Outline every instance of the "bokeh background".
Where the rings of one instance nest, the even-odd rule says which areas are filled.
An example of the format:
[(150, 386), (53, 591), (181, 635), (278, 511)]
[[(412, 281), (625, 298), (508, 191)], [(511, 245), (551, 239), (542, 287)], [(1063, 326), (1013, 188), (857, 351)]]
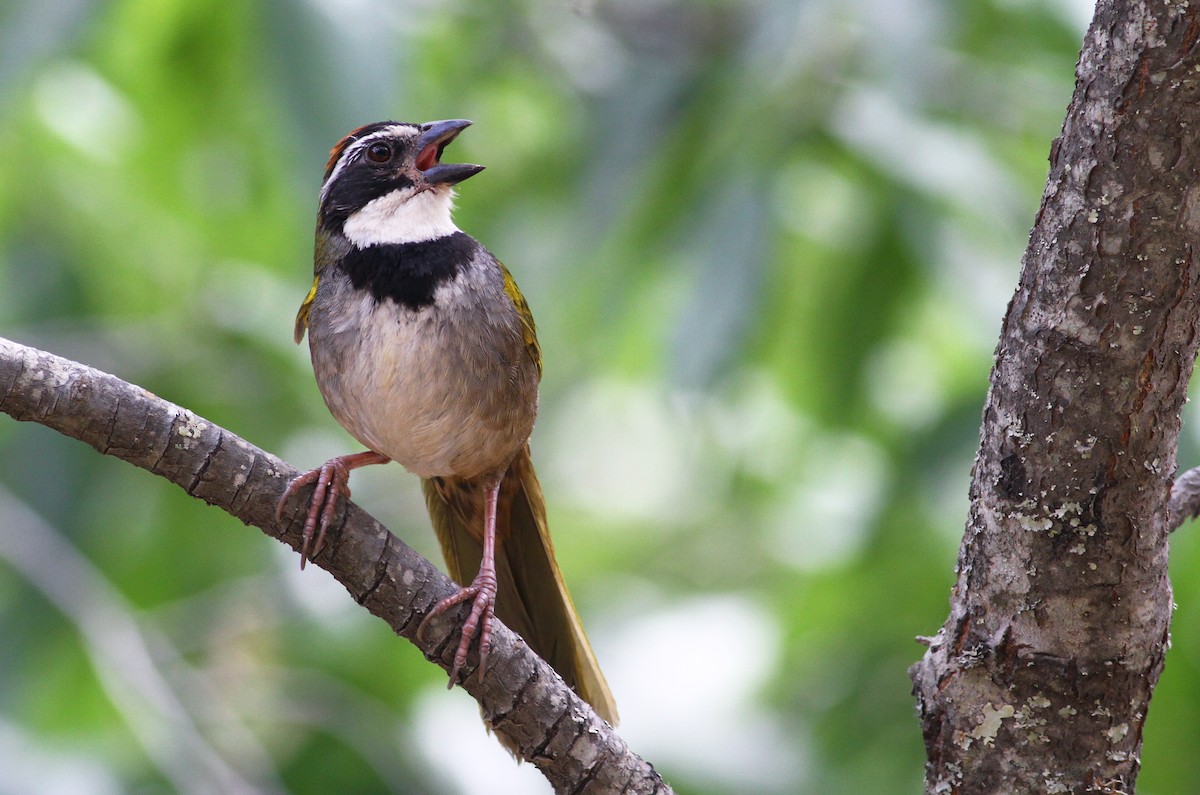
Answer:
[[(290, 327), (309, 284), (315, 199), (328, 148), (351, 128), (373, 120), (474, 119), (447, 157), (489, 166), (461, 188), (457, 220), (511, 266), (537, 315), (546, 362), (542, 415), (533, 441), (561, 562), (623, 713), (622, 735), (684, 793), (920, 793), (923, 754), (906, 671), (945, 616), (992, 350), (1044, 183), (1047, 155), (1072, 90), (1074, 62), (1092, 9), (1084, 0), (411, 0), (122, 0), (4, 0), (0, 15), (0, 334), (116, 373), (306, 467), (357, 447), (327, 414)], [(546, 793), (535, 769), (514, 764), (484, 732), (472, 701), (317, 569), (300, 573), (294, 553), (160, 480), (45, 429), (0, 418), (0, 793)], [(1200, 776), (1200, 547), (1186, 528), (1175, 540), (1176, 640), (1146, 728), (1141, 793), (1191, 792)], [(415, 479), (392, 465), (355, 474), (355, 498), (412, 545), (438, 559)], [(1200, 460), (1192, 422), (1185, 424), (1183, 463)]]

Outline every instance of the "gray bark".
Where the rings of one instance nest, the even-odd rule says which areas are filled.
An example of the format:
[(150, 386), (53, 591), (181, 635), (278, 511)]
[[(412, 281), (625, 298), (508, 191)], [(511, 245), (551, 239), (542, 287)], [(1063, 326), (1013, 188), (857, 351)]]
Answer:
[[(0, 338), (0, 411), (18, 420), (35, 421), (174, 482), (188, 492), (299, 551), (301, 523), (294, 514), (280, 523), (274, 518), (276, 503), (297, 470), (224, 429), (121, 379), (72, 361)], [(651, 766), (632, 752), (620, 737), (511, 631), (496, 621), (488, 669), (482, 683), (474, 671), (474, 654), (465, 673), (465, 689), (480, 703), (482, 715), (507, 748), (538, 767), (559, 793), (671, 793)], [(418, 647), (431, 660), (448, 670), (458, 641), (457, 624), (453, 612), (434, 621), (424, 640), (415, 636), (420, 619), (439, 601), (458, 589), (443, 573), (351, 502), (342, 509), (321, 554), (313, 561), (344, 585), (352, 598)], [(292, 500), (292, 511), (302, 513), (303, 499)]]
[(1061, 137), (1053, 144), (1048, 182), (997, 348), (970, 493), (971, 509), (959, 557), (950, 615), (912, 674), (927, 750), (926, 786), (929, 793), (1133, 793), (1147, 707), (1163, 665), (1172, 603), (1167, 568), (1168, 503), (1182, 409), (1196, 354), (1199, 316), (1196, 247), (1200, 232), (1200, 73), (1198, 8), (1182, 3), (1101, 1), (1085, 40)]

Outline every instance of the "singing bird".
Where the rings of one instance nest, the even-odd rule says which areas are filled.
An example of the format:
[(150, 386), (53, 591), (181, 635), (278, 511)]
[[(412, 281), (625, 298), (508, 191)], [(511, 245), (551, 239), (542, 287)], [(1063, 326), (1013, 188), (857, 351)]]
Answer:
[(349, 498), (349, 472), (358, 467), (395, 461), (421, 478), (428, 511), (452, 578), (463, 588), (440, 603), (421, 621), (420, 635), (432, 617), (465, 603), (469, 605), (450, 673), (450, 686), (457, 681), (473, 641), (478, 640), (480, 672), (486, 668), (494, 615), (511, 627), (611, 724), (617, 721), (617, 710), (555, 560), (542, 493), (531, 459), (528, 441), (536, 419), (542, 362), (532, 313), (507, 268), (477, 241), (458, 229), (451, 216), (455, 185), (483, 170), (483, 166), (440, 162), (445, 148), (470, 122), (463, 119), (416, 124), (387, 121), (365, 125), (351, 132), (332, 149), (320, 191), (312, 286), (297, 314), (294, 331), (297, 344), (307, 335), (316, 382), (331, 413), (367, 451), (337, 457), (293, 480), (280, 501), (278, 514), (302, 487), (315, 483), (304, 526), (301, 566), (320, 553), (339, 498)]

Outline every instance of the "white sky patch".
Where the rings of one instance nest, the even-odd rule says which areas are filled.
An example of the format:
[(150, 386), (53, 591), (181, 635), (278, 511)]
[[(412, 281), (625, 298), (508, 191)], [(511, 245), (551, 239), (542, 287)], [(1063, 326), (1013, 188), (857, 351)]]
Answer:
[(866, 244), (871, 238), (869, 226), (873, 213), (863, 211), (871, 201), (871, 195), (858, 183), (845, 177), (835, 169), (820, 163), (798, 159), (783, 168), (773, 184), (773, 208), (781, 222), (790, 230), (831, 247), (841, 249), (852, 249)]
[(1200, 445), (1200, 401), (1193, 397), (1186, 402), (1182, 409), (1182, 435), (1189, 437), (1190, 442), (1194, 445)]
[[(1025, 228), (1014, 234), (987, 223), (963, 224), (941, 219), (926, 239), (927, 261), (937, 267), (937, 294), (927, 298), (941, 305), (947, 314), (956, 317), (956, 332), (987, 357), (993, 351), (1007, 305), (1012, 296), (1029, 230)], [(980, 318), (990, 319), (985, 323), (979, 323)]]
[(93, 70), (81, 64), (65, 62), (51, 65), (38, 76), (33, 90), (34, 106), (38, 115), (50, 130), (77, 149), (98, 160), (113, 161), (129, 149), (139, 129), (139, 119), (129, 102), (109, 83)]
[[(729, 791), (796, 792), (808, 767), (805, 748), (773, 719), (767, 706), (771, 699), (762, 692), (781, 664), (782, 642), (777, 625), (766, 609), (739, 594), (709, 595), (647, 611), (641, 603), (655, 595), (638, 590), (639, 609), (621, 611), (636, 618), (622, 625), (615, 635), (598, 632), (603, 626), (592, 627), (602, 664), (621, 710), (622, 722), (617, 732), (640, 754), (663, 767), (675, 767), (713, 778)], [(414, 710), (417, 746), (436, 771), (448, 781), (447, 792), (507, 795), (550, 793), (552, 789), (532, 765), (518, 765), (483, 728), (475, 702), (460, 692), (447, 693), (440, 685), (421, 695)]]
[(1092, 0), (1059, 0), (1054, 4), (1060, 8), (1064, 16), (1070, 23), (1075, 25), (1082, 35), (1090, 25), (1095, 12), (1096, 3)]
[[(310, 6), (320, 13), (325, 23), (336, 28), (347, 37), (365, 41), (392, 41), (395, 33), (414, 33), (420, 30), (430, 11), (440, 9), (444, 11), (444, 4), (439, 4), (434, 0), (407, 0), (403, 2), (379, 2), (375, 0), (308, 0)], [(371, 19), (371, 24), (362, 24), (363, 19)]]
[(898, 338), (886, 343), (872, 353), (868, 369), (868, 385), (871, 402), (880, 413), (902, 426), (912, 429), (919, 429), (934, 421), (941, 415), (945, 402), (941, 363), (932, 349), (917, 340)]
[(703, 456), (697, 454), (698, 437), (694, 418), (672, 406), (666, 394), (649, 384), (603, 380), (584, 384), (562, 402), (561, 413), (545, 419), (542, 438), (546, 440), (547, 466), (538, 468), (556, 492), (597, 515), (635, 521), (684, 522), (706, 512), (711, 500), (703, 472)]
[(529, 19), (539, 43), (573, 83), (586, 92), (598, 93), (612, 89), (628, 72), (631, 60), (625, 45), (593, 13), (580, 13), (568, 3), (560, 4), (547, 4), (539, 13), (530, 15)]
[(798, 412), (782, 391), (773, 375), (765, 371), (746, 372), (730, 388), (707, 407), (706, 420), (720, 450), (716, 455), (731, 464), (735, 463), (771, 483), (792, 482), (791, 471), (797, 450), (809, 432), (811, 423)]
[(781, 664), (782, 643), (777, 624), (767, 611), (749, 598), (736, 594), (709, 595), (647, 611), (644, 605), (624, 612), (632, 618), (601, 648), (601, 659), (622, 716), (619, 732), (639, 754), (663, 767), (678, 766), (697, 777), (711, 777), (730, 791), (797, 792), (808, 765), (805, 750), (798, 738), (788, 735), (769, 713), (770, 697), (762, 692)]
[(874, 444), (860, 437), (844, 434), (811, 439), (806, 445), (804, 458), (807, 463), (796, 476), (794, 488), (783, 494), (772, 518), (774, 540), (771, 545), (781, 559), (798, 569), (812, 571), (842, 564), (858, 554), (880, 509), (886, 486), (887, 465), (882, 454)]
[(1018, 6), (1042, 4), (1054, 11), (1063, 21), (1071, 27), (1081, 36), (1085, 33), (1093, 18), (1096, 4), (1095, 0), (1008, 0), (1013, 5)]
[[(9, 794), (45, 792), (60, 795), (116, 795), (124, 790), (111, 770), (100, 760), (77, 752), (57, 751), (0, 714), (0, 758), (5, 762), (0, 768), (0, 793)], [(68, 747), (74, 743), (64, 741), (63, 746)]]
[(502, 747), (496, 738), (487, 734), (476, 703), (462, 690), (447, 691), (443, 684), (422, 693), (414, 708), (415, 737), (418, 749), (448, 786), (440, 791), (474, 795), (479, 792), (494, 795), (551, 795), (553, 789), (537, 768), (530, 764), (518, 764)]
[(258, 262), (235, 260), (221, 260), (211, 264), (204, 293), (195, 297), (218, 325), (251, 335), (264, 344), (269, 344), (291, 356), (299, 356), (305, 363), (304, 370), (308, 370), (308, 344), (295, 345), (286, 330), (286, 319), (294, 316), (304, 295), (305, 276), (290, 272), (285, 276)]
[[(302, 610), (325, 627), (332, 630), (357, 631), (363, 623), (373, 620), (351, 599), (347, 598), (346, 589), (328, 572), (316, 565), (309, 565), (301, 571), (299, 554), (285, 544), (273, 544), (272, 549), (281, 573), (281, 578), (291, 597)], [(302, 499), (297, 498), (297, 506)]]
[(975, 137), (950, 125), (923, 118), (919, 111), (907, 107), (879, 89), (861, 86), (848, 90), (832, 117), (832, 126), (845, 141), (871, 159), (886, 172), (922, 191), (950, 201), (994, 222), (1005, 223), (1027, 215), (1021, 196), (1008, 173)]

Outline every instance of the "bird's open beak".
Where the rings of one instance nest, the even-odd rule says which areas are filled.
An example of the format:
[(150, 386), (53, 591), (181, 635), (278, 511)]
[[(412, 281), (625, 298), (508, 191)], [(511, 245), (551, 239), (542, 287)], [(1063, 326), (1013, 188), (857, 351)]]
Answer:
[(464, 129), (473, 122), (466, 120), (445, 120), (426, 123), (420, 126), (421, 134), (418, 140), (418, 155), (416, 161), (416, 168), (421, 171), (426, 182), (433, 184), (456, 184), (482, 171), (485, 166), (469, 164), (443, 164), (439, 162), (445, 147)]

